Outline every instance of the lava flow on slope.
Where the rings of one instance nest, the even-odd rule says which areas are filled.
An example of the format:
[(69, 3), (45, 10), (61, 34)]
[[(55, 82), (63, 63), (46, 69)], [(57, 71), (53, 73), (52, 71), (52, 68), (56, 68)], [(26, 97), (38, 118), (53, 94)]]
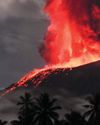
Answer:
[(38, 74), (42, 72), (44, 74), (39, 78), (38, 82), (37, 79), (34, 83), (36, 86), (40, 84), (42, 80), (46, 77), (56, 69), (62, 68), (63, 69), (76, 67), (100, 60), (100, 1), (98, 0), (77, 0), (77, 2), (74, 0), (47, 0), (47, 3), (44, 8), (44, 13), (45, 11), (50, 20), (50, 24), (43, 43), (40, 48), (39, 51), (43, 58), (46, 60), (47, 64), (44, 68), (38, 69), (32, 71), (27, 74), (16, 83), (16, 84), (6, 91), (6, 93), (13, 90), (17, 87), (22, 86), (26, 86), (26, 82), (34, 77)]

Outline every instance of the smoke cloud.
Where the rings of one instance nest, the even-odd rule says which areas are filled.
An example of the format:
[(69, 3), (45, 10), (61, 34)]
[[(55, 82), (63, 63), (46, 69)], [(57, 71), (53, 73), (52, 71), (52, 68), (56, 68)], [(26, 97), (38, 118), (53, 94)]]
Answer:
[(17, 17), (25, 17), (42, 18), (43, 16), (42, 11), (41, 13), (41, 8), (43, 5), (43, 1), (41, 0), (0, 0), (0, 19), (4, 19), (11, 16), (12, 18), (12, 16)]

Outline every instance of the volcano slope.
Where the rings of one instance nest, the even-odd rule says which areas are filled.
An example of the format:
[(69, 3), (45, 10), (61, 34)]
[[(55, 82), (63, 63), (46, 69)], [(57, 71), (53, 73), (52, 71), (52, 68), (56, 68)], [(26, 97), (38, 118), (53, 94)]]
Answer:
[[(78, 95), (88, 94), (91, 93), (100, 92), (100, 61), (96, 61), (98, 62), (95, 62), (81, 66), (75, 68), (69, 69), (71, 68), (62, 68), (48, 69), (44, 71), (39, 72), (36, 76), (31, 79), (27, 80), (24, 84), (25, 85), (28, 87), (32, 87), (39, 83), (39, 84), (36, 88), (37, 90), (37, 88), (42, 86), (46, 86), (51, 89), (55, 89), (55, 91), (60, 88), (64, 88), (72, 93), (74, 93)], [(5, 91), (6, 91), (14, 87), (18, 89), (17, 84), (16, 82), (15, 84), (13, 84), (9, 87), (4, 90)], [(46, 76), (43, 74), (47, 74), (45, 73), (48, 72), (48, 75)], [(41, 80), (43, 81), (40, 81), (42, 77), (45, 77)]]

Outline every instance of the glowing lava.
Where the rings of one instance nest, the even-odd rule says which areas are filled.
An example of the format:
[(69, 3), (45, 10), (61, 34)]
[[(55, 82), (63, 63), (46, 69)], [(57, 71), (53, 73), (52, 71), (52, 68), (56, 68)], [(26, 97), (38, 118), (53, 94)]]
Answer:
[(48, 1), (44, 9), (45, 13), (46, 12), (50, 19), (50, 24), (48, 28), (48, 32), (46, 35), (44, 44), (41, 46), (40, 50), (41, 54), (45, 59), (48, 63), (48, 65), (41, 69), (37, 69), (32, 71), (19, 80), (15, 85), (5, 92), (9, 92), (17, 87), (26, 85), (27, 81), (32, 79), (33, 78), (38, 74), (42, 72), (43, 73), (42, 77), (35, 81), (34, 83), (36, 86), (40, 84), (43, 79), (50, 74), (54, 70), (58, 68), (62, 68), (75, 67), (89, 63), (99, 60), (100, 60), (100, 10), (98, 6), (98, 0), (77, 0), (77, 2), (74, 0), (48, 0)]
[[(45, 12), (49, 15), (51, 21), (50, 26), (49, 26), (47, 35), (45, 39), (45, 43), (44, 43), (42, 51), (41, 51), (43, 56), (46, 60), (48, 62), (51, 64), (56, 64), (60, 63), (61, 64), (66, 63), (70, 63), (72, 67), (86, 64), (91, 62), (96, 61), (100, 59), (100, 13), (100, 9), (97, 9), (97, 7), (93, 0), (77, 0), (77, 2), (73, 0), (49, 0), (45, 8)], [(90, 25), (91, 23), (95, 26), (96, 27), (94, 27)], [(97, 16), (98, 18), (98, 19), (96, 18)]]

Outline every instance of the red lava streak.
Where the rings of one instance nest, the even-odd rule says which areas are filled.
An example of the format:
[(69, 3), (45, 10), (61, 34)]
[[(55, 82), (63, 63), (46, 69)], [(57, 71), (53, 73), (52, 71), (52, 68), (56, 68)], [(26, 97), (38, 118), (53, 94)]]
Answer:
[[(37, 69), (32, 71), (19, 80), (11, 89), (6, 92), (8, 92), (16, 88), (16, 87), (26, 85), (25, 83), (29, 80), (33, 78), (38, 74), (42, 72), (43, 73), (42, 77), (35, 81), (35, 85), (39, 85), (41, 81), (54, 70), (58, 68), (76, 67), (82, 65), (93, 62), (99, 60), (100, 60), (100, 8), (99, 10), (100, 6), (99, 0), (52, 0), (48, 0), (44, 10), (48, 16), (50, 20), (50, 24), (48, 28), (48, 31), (46, 35), (45, 40), (43, 44), (40, 49), (41, 54), (47, 62), (47, 66), (41, 69)], [(51, 68), (51, 71), (47, 70)]]

